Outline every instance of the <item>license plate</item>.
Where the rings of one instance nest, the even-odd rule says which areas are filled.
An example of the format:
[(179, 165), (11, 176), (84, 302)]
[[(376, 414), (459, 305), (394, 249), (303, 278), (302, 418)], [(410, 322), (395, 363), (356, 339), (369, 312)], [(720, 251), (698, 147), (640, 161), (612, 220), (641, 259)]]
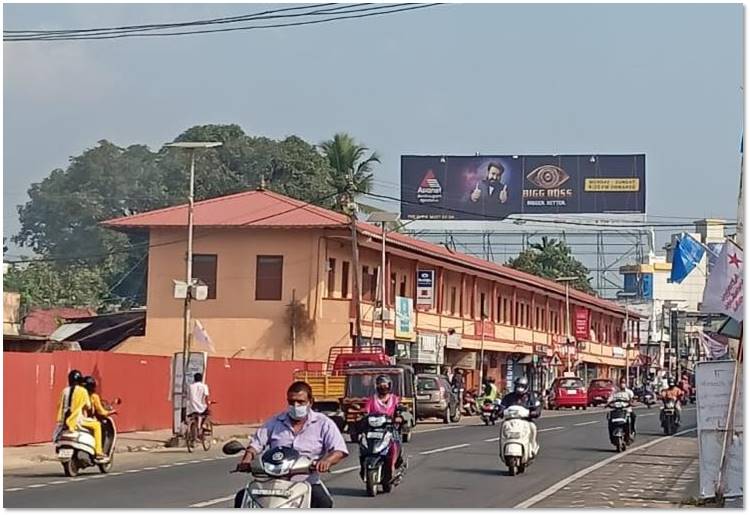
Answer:
[(71, 458), (73, 455), (73, 449), (62, 449), (57, 452), (57, 456), (60, 458)]
[(250, 492), (251, 495), (256, 496), (264, 496), (283, 497), (288, 498), (290, 495), (289, 491), (280, 489), (252, 489)]
[(366, 434), (366, 438), (371, 439), (378, 439), (382, 438), (383, 434), (379, 432), (369, 432)]
[(420, 400), (428, 400), (430, 399), (430, 395), (417, 395), (417, 399)]
[(567, 392), (567, 394), (574, 395), (578, 392), (577, 391), (573, 389), (568, 389)]

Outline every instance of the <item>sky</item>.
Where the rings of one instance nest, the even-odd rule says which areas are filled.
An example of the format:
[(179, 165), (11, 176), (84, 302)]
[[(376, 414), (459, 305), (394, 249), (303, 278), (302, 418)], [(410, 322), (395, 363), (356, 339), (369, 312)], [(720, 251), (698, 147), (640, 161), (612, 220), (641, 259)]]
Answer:
[[(4, 157), (3, 204), (4, 237), (18, 232), (17, 205), (26, 201), (27, 188), (104, 138), (122, 146), (143, 142), (156, 150), (193, 124), (238, 123), (248, 134), (280, 138), (295, 134), (315, 144), (345, 130), (383, 157), (376, 170), (375, 192), (398, 197), (401, 154), (563, 154), (646, 153), (648, 215), (695, 219), (705, 217), (736, 218), (743, 112), (743, 7), (739, 4), (601, 4), (451, 5), (372, 18), (301, 27), (208, 35), (105, 41), (4, 43)], [(273, 6), (259, 4), (4, 4), (4, 29), (54, 29), (184, 21), (257, 12)]]

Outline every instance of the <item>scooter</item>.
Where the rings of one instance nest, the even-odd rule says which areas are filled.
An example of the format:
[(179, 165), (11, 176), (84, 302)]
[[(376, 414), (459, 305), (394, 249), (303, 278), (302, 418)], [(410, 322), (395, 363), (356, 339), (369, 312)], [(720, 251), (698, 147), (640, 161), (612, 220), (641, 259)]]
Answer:
[(618, 452), (623, 452), (632, 442), (632, 437), (630, 429), (630, 417), (628, 410), (630, 403), (626, 400), (620, 400), (615, 397), (608, 405), (611, 409), (607, 416), (610, 441), (615, 447)]
[(671, 435), (675, 433), (680, 425), (677, 419), (676, 404), (674, 400), (670, 399), (665, 399), (660, 413), (660, 420), (663, 431), (665, 435)]
[[(388, 494), (393, 487), (398, 485), (402, 479), (405, 471), (405, 463), (400, 459), (401, 447), (398, 446), (399, 452), (390, 457), (392, 461), (389, 461), (389, 451), (392, 443), (398, 430), (393, 422), (386, 415), (370, 414), (364, 421), (365, 429), (360, 435), (360, 476), (365, 482), (367, 493), (370, 497), (375, 497), (379, 489)], [(392, 471), (396, 472), (392, 477)]]
[[(75, 431), (64, 430), (58, 433), (54, 439), (55, 449), (57, 460), (61, 462), (66, 477), (76, 477), (80, 470), (96, 465), (102, 473), (108, 473), (112, 468), (114, 460), (117, 432), (113, 417), (99, 418), (102, 428), (102, 443), (105, 459), (100, 461), (95, 461), (95, 440), (92, 432), (85, 428)], [(120, 399), (116, 399), (113, 404), (120, 404)]]
[(644, 390), (643, 394), (642, 395), (642, 400), (643, 404), (647, 406), (649, 410), (653, 404), (654, 405), (656, 401), (655, 402), (655, 397), (652, 391), (648, 390)]
[(502, 413), (503, 422), (501, 426), (500, 451), (501, 461), (505, 463), (511, 476), (525, 472), (527, 467), (537, 454), (539, 450), (538, 442), (532, 441), (531, 412), (523, 406), (514, 405), (506, 408)]
[[(301, 456), (296, 449), (288, 447), (277, 447), (268, 450), (253, 460), (251, 472), (253, 479), (246, 485), (239, 508), (310, 508), (312, 489), (310, 483), (303, 481), (294, 482), (290, 479), (296, 475), (309, 474), (316, 467), (316, 462), (307, 457)], [(223, 445), (223, 453), (230, 455), (237, 454), (245, 450), (245, 446), (237, 440), (233, 440)]]
[(495, 425), (499, 418), (500, 410), (500, 400), (493, 401), (488, 399), (483, 399), (482, 406), (480, 414), (480, 418), (485, 425)]
[(465, 415), (470, 416), (474, 416), (478, 414), (479, 410), (477, 404), (476, 390), (464, 390), (463, 396), (462, 403), (463, 410)]

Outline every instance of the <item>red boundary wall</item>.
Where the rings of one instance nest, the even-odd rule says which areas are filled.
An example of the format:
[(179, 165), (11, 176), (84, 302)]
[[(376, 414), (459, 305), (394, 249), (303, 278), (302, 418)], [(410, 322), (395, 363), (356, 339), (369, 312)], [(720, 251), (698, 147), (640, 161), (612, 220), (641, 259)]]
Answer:
[[(4, 423), (3, 446), (13, 446), (50, 441), (54, 427), (57, 404), (61, 391), (67, 384), (67, 373), (75, 367), (85, 375), (93, 375), (99, 383), (98, 391), (106, 401), (118, 397), (123, 401), (116, 416), (118, 430), (122, 432), (171, 428), (172, 409), (170, 397), (171, 357), (94, 352), (17, 353), (6, 351), (3, 355), (4, 397)], [(208, 360), (206, 380), (210, 388), (211, 398), (218, 402), (212, 409), (212, 418), (216, 424), (235, 424), (259, 422), (285, 406), (285, 392), (292, 380), (294, 371), (299, 369), (320, 370), (323, 364), (294, 361), (281, 362), (246, 359), (230, 359), (213, 357)]]

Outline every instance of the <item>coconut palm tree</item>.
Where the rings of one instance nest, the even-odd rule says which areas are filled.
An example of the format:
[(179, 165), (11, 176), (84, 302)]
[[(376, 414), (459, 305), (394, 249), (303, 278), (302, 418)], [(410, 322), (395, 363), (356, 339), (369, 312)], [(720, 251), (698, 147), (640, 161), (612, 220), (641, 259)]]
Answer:
[(328, 160), (331, 170), (329, 182), (338, 193), (334, 209), (345, 213), (351, 208), (350, 204), (358, 194), (369, 192), (372, 188), (373, 182), (372, 168), (376, 163), (380, 163), (380, 159), (375, 151), (368, 156), (369, 149), (355, 141), (353, 137), (345, 133), (338, 133), (331, 139), (324, 142), (319, 145), (324, 155)]

